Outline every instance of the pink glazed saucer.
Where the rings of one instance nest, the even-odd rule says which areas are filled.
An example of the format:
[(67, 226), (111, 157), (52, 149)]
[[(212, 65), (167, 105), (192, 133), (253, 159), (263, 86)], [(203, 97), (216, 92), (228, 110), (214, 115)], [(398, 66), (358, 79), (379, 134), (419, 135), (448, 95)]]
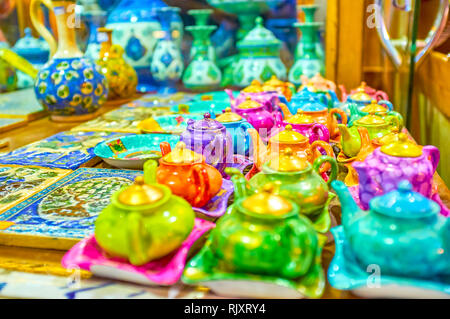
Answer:
[(166, 256), (142, 266), (134, 266), (124, 259), (118, 258), (108, 258), (96, 242), (94, 235), (84, 239), (71, 248), (65, 255), (62, 260), (63, 267), (70, 269), (83, 269), (91, 272), (96, 276), (147, 285), (160, 285), (165, 286), (172, 285), (178, 282), (185, 267), (186, 261), (190, 250), (196, 241), (202, 237), (205, 233), (215, 227), (214, 223), (196, 218), (194, 228), (189, 236), (177, 250)]

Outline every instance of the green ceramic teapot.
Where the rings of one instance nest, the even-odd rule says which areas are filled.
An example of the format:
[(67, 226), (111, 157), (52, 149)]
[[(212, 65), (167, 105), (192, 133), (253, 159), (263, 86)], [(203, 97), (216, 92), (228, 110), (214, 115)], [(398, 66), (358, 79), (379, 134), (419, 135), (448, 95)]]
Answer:
[[(254, 192), (261, 192), (267, 183), (272, 183), (274, 186), (274, 193), (293, 201), (299, 206), (299, 213), (308, 217), (313, 222), (315, 229), (319, 232), (324, 233), (328, 231), (330, 227), (330, 219), (328, 211), (328, 207), (331, 200), (334, 196), (329, 190), (328, 184), (324, 180), (319, 174), (320, 170), (327, 165), (331, 168), (331, 173), (328, 179), (328, 183), (336, 179), (338, 170), (337, 162), (334, 158), (327, 156), (321, 156), (316, 159), (312, 166), (307, 160), (296, 155), (290, 148), (286, 148), (279, 156), (264, 164), (261, 172), (252, 177), (248, 183), (249, 188)], [(236, 170), (228, 169), (227, 173), (234, 175), (238, 174)]]
[[(273, 193), (275, 185), (271, 184), (264, 185), (262, 192), (248, 196), (245, 178), (236, 175), (232, 177), (235, 184), (235, 202), (229, 209), (227, 214), (220, 219), (201, 252), (193, 258), (184, 272), (183, 281), (192, 284), (203, 282), (210, 286), (214, 280), (222, 282), (225, 280), (242, 281), (273, 283), (272, 288), (276, 290), (275, 285), (283, 285), (302, 290), (303, 294), (309, 297), (318, 297), (322, 294), (324, 286), (323, 271), (320, 264), (320, 257), (323, 241), (315, 231), (310, 221), (306, 218), (300, 215), (298, 206), (293, 202)], [(249, 282), (250, 287), (256, 285)], [(273, 290), (271, 297), (276, 294)], [(308, 287), (304, 286), (307, 281)], [(302, 282), (302, 278), (307, 279)]]
[(368, 131), (371, 140), (375, 138), (380, 138), (390, 133), (394, 130), (400, 131), (401, 124), (399, 118), (393, 115), (386, 115), (384, 118), (378, 115), (372, 113), (355, 121), (351, 127), (342, 124), (338, 124), (338, 127), (341, 134), (341, 145), (343, 153), (350, 158), (355, 157), (359, 152), (361, 148), (361, 139), (358, 131), (358, 127), (365, 127)]
[(350, 104), (349, 106), (351, 114), (351, 119), (348, 124), (348, 126), (352, 126), (354, 122), (370, 114), (374, 114), (383, 118), (384, 119), (389, 116), (393, 116), (397, 118), (399, 123), (399, 130), (401, 131), (403, 127), (404, 120), (401, 114), (391, 109), (392, 105), (393, 104), (389, 103), (386, 108), (382, 103), (372, 99), (371, 104), (370, 104), (360, 109), (356, 104)]
[(180, 197), (173, 195), (168, 187), (158, 184), (145, 184), (143, 177), (137, 177), (133, 185), (114, 194), (109, 205), (104, 209), (98, 217), (95, 224), (95, 238), (100, 247), (112, 256), (128, 259), (134, 265), (138, 266), (163, 257), (180, 247), (183, 242), (190, 234), (194, 226), (195, 213), (189, 203)]

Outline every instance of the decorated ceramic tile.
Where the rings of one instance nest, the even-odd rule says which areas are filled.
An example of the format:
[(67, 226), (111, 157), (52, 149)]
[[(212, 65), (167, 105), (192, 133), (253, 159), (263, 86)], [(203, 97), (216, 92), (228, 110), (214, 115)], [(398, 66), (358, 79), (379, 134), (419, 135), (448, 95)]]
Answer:
[(41, 117), (45, 115), (46, 113), (43, 107), (40, 105), (35, 96), (34, 89), (30, 88), (9, 93), (4, 93), (0, 95), (0, 118), (11, 117), (19, 117), (30, 121)]
[(150, 118), (154, 116), (159, 116), (167, 114), (171, 114), (170, 108), (166, 107), (136, 107), (132, 108), (128, 107), (121, 107), (121, 108), (111, 111), (97, 118), (82, 124), (72, 129), (72, 131), (92, 132), (99, 131), (111, 132), (128, 133), (139, 133), (138, 123), (143, 120)]
[(8, 131), (14, 129), (18, 127), (24, 126), (28, 123), (27, 122), (25, 119), (19, 118), (0, 118), (0, 132), (3, 132)]
[(178, 282), (183, 272), (188, 255), (193, 247), (194, 243), (202, 237), (207, 232), (216, 226), (215, 224), (201, 219), (196, 218), (193, 230), (180, 247), (165, 257), (150, 262), (142, 266), (134, 266), (127, 261), (119, 258), (108, 258), (98, 245), (93, 235), (83, 240), (74, 246), (64, 257), (61, 264), (66, 268), (70, 268), (76, 266), (82, 269), (90, 271), (96, 276), (133, 282), (146, 285), (172, 285)]
[(99, 143), (109, 139), (123, 135), (123, 133), (89, 132), (62, 132), (48, 138), (28, 145), (1, 156), (0, 157), (0, 164), (7, 165), (17, 164), (18, 165), (32, 165), (55, 168), (70, 169), (75, 169), (81, 166), (87, 166), (96, 164), (100, 159), (95, 156), (93, 149)]
[(0, 213), (10, 208), (43, 189), (59, 180), (70, 173), (70, 170), (53, 169), (36, 167), (8, 166), (0, 166)]
[(136, 177), (143, 173), (139, 171), (86, 168), (81, 168), (41, 191), (9, 210), (0, 215), (0, 244), (17, 245), (28, 247), (50, 248), (57, 249), (68, 249), (80, 240), (92, 234), (94, 230), (94, 223), (99, 213), (109, 204), (111, 195), (123, 187), (131, 184)]

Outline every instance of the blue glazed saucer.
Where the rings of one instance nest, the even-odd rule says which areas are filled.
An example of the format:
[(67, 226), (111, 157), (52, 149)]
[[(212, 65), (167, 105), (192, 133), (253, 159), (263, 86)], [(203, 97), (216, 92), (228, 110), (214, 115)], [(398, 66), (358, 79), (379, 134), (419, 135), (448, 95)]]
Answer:
[[(228, 94), (224, 91), (217, 91), (213, 92), (201, 93), (194, 96), (192, 100), (194, 102), (202, 101), (217, 102), (223, 102), (230, 103), (230, 98)], [(239, 94), (239, 91), (233, 91), (233, 95), (236, 96)]]
[(341, 290), (350, 290), (356, 295), (369, 298), (412, 298), (416, 299), (429, 298), (450, 298), (450, 278), (436, 278), (436, 280), (431, 280), (402, 277), (396, 277), (385, 275), (380, 271), (377, 273), (376, 265), (366, 270), (361, 268), (346, 241), (343, 226), (338, 226), (331, 230), (334, 237), (336, 246), (335, 255), (328, 270), (328, 281), (332, 287)]
[(143, 135), (130, 135), (108, 140), (97, 145), (94, 150), (94, 154), (102, 159), (111, 166), (127, 169), (137, 169), (142, 170), (145, 162), (150, 159), (158, 159), (161, 157), (160, 146), (160, 142), (168, 142), (172, 148), (179, 142), (180, 136), (164, 134), (147, 134)]
[(230, 101), (196, 101), (184, 104), (179, 104), (171, 107), (171, 111), (176, 113), (193, 114), (200, 114), (202, 115), (208, 112), (212, 114), (221, 114), (228, 107), (230, 107)]
[(187, 127), (187, 121), (190, 119), (196, 120), (195, 121), (203, 119), (203, 115), (185, 114), (177, 114), (173, 115), (156, 116), (140, 122), (138, 126), (142, 133), (148, 134), (149, 133), (172, 134), (176, 134), (178, 135), (185, 131)]

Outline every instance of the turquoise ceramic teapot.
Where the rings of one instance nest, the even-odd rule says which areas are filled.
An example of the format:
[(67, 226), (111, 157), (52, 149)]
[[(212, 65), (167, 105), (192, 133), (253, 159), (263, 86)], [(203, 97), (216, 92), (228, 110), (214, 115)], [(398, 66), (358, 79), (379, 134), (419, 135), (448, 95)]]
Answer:
[(420, 278), (430, 278), (450, 275), (450, 219), (446, 218), (439, 214), (440, 208), (438, 204), (417, 193), (412, 191), (412, 185), (407, 181), (400, 181), (397, 189), (386, 194), (372, 199), (370, 203), (370, 211), (364, 211), (359, 208), (346, 186), (341, 181), (334, 181), (332, 186), (338, 195), (342, 206), (342, 222), (349, 247), (353, 252), (361, 267), (365, 269), (370, 265), (379, 265), (382, 274), (387, 275)]
[(370, 114), (374, 114), (381, 117), (385, 119), (388, 117), (395, 117), (398, 119), (400, 131), (403, 127), (404, 120), (401, 114), (393, 110), (393, 104), (387, 101), (379, 101), (373, 100), (370, 104), (363, 107), (360, 107), (355, 104), (350, 104), (349, 108), (351, 116), (349, 123), (348, 121), (348, 126), (352, 126), (354, 122), (355, 122), (364, 117)]

